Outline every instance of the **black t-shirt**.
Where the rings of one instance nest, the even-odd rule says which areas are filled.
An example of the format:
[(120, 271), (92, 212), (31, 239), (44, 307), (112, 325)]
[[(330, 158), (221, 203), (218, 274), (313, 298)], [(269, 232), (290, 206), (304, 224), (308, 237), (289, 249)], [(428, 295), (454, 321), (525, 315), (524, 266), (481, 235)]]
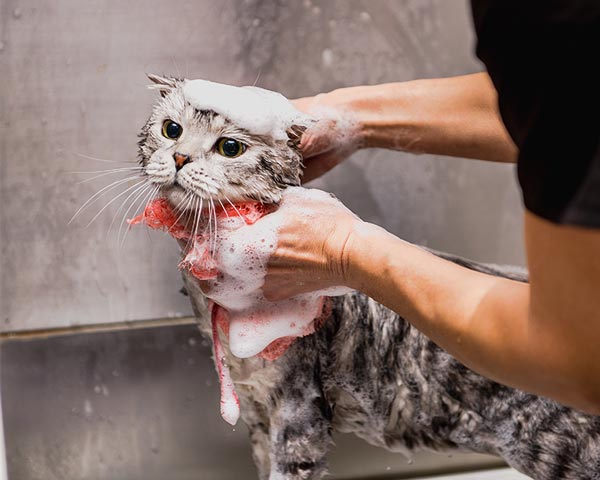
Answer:
[(472, 0), (473, 17), (478, 38), (477, 55), (484, 63), (498, 92), (500, 112), (507, 129), (520, 150), (518, 165), (518, 174), (526, 209), (552, 222), (600, 228), (600, 0)]

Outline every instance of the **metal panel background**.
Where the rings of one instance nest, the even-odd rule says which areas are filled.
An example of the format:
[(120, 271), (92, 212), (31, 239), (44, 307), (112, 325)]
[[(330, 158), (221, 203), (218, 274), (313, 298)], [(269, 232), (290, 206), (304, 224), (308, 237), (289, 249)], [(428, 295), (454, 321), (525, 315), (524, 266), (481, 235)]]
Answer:
[[(129, 329), (99, 333), (56, 336), (46, 339), (0, 341), (1, 381), (9, 478), (15, 480), (247, 480), (256, 478), (245, 425), (241, 422), (233, 428), (219, 417), (219, 384), (210, 355), (209, 342), (201, 337), (195, 325), (172, 327)], [(332, 479), (406, 478), (416, 474), (430, 474), (499, 464), (499, 460), (485, 455), (453, 455), (417, 453), (409, 464), (404, 456), (369, 446), (352, 435), (337, 436), (336, 446), (330, 455)]]
[[(114, 234), (106, 235), (118, 203), (112, 205), (87, 229), (85, 217), (68, 226), (69, 217), (107, 180), (77, 184), (83, 177), (66, 172), (112, 168), (113, 164), (90, 160), (86, 156), (114, 160), (135, 160), (137, 131), (147, 117), (154, 94), (145, 90), (144, 72), (168, 73), (238, 84), (252, 84), (260, 73), (258, 84), (295, 98), (341, 86), (461, 74), (480, 69), (473, 55), (473, 38), (466, 0), (357, 0), (311, 1), (241, 0), (157, 1), (0, 0), (0, 231), (1, 253), (0, 322), (2, 331), (32, 329), (190, 314), (187, 300), (178, 294), (177, 251), (173, 241), (142, 231), (132, 231), (119, 251)], [(521, 209), (512, 167), (382, 151), (365, 151), (317, 182), (317, 186), (333, 191), (361, 216), (409, 240), (483, 260), (519, 263), (524, 259), (521, 246)]]

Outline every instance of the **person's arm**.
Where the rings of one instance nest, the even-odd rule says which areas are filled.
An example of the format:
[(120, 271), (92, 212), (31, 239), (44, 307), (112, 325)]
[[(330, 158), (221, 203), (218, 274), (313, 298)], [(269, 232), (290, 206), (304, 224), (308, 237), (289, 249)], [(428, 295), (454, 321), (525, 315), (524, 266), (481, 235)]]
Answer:
[(349, 285), (364, 292), (410, 320), (420, 330), (470, 368), (497, 381), (558, 400), (594, 414), (600, 414), (600, 363), (597, 350), (600, 340), (600, 231), (555, 225), (527, 212), (525, 218), (527, 251), (530, 274), (530, 285), (472, 271), (441, 259), (401, 240), (375, 226), (365, 226), (357, 229), (349, 241), (346, 251), (345, 270)]
[(497, 102), (497, 94), (487, 72), (448, 78), (419, 80), (370, 86), (353, 87), (338, 89), (328, 93), (293, 101), (297, 107), (322, 119), (321, 125), (308, 131), (302, 145), (306, 165), (305, 180), (310, 180), (332, 168), (357, 149), (373, 147), (394, 149), (417, 153), (427, 153), (502, 162), (516, 162), (517, 151), (500, 118)]
[(472, 271), (437, 257), (392, 235), (381, 228), (361, 221), (340, 204), (336, 206), (305, 195), (299, 199), (287, 196), (286, 209), (279, 226), (277, 248), (271, 258), (263, 289), (267, 298), (275, 300), (336, 285), (344, 285), (360, 290), (406, 318), (416, 327), (470, 368), (499, 382), (541, 395), (595, 414), (600, 414), (600, 363), (597, 350), (600, 338), (600, 231), (552, 224), (529, 213), (525, 217), (527, 250), (530, 272), (530, 285)]

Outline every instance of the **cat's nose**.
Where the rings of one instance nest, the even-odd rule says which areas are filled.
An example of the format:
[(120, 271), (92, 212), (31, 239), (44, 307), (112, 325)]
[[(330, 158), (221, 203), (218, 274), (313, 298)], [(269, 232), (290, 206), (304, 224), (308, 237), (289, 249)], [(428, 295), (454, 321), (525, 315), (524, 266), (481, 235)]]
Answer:
[(176, 169), (179, 170), (185, 165), (191, 161), (190, 156), (186, 155), (177, 152), (173, 154), (174, 162), (175, 160)]

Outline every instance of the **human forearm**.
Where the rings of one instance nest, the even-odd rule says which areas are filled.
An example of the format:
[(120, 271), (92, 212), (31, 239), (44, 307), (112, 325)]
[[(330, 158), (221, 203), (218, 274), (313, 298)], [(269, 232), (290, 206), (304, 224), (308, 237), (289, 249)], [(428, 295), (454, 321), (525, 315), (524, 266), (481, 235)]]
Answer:
[[(529, 285), (475, 272), (438, 258), (419, 248), (402, 241), (378, 227), (368, 225), (357, 229), (345, 252), (345, 273), (351, 286), (360, 290), (407, 318), (420, 330), (467, 366), (502, 383), (554, 398), (561, 402), (596, 413), (595, 399), (586, 398), (594, 381), (594, 363), (582, 368), (582, 353), (575, 351), (583, 345), (576, 330), (565, 324), (544, 322), (531, 318), (529, 305), (530, 289)], [(582, 388), (581, 378), (588, 378), (588, 385)]]
[(329, 93), (328, 103), (345, 110), (358, 121), (363, 146), (395, 149), (418, 153), (427, 153), (504, 162), (516, 162), (517, 149), (506, 131), (498, 113), (496, 92), (486, 72), (456, 77), (433, 79), (340, 89)]
[(401, 240), (377, 226), (363, 222), (339, 202), (319, 190), (306, 190), (295, 193), (293, 189), (287, 189), (279, 209), (266, 218), (276, 219), (278, 236), (277, 247), (271, 256), (263, 290), (267, 299), (277, 300), (342, 285), (362, 291), (409, 320), (413, 325), (471, 369), (500, 382), (551, 398), (600, 416), (600, 364), (597, 360), (597, 347), (600, 341), (600, 231), (551, 224), (526, 211), (525, 227), (530, 283), (526, 284), (473, 271), (442, 259)]

